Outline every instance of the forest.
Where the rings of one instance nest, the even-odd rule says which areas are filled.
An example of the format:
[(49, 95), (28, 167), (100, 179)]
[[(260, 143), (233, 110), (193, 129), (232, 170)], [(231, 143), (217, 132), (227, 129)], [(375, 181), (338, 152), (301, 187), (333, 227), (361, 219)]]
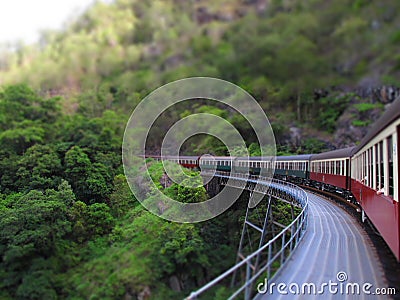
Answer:
[[(109, 4), (97, 2), (81, 15), (66, 23), (63, 31), (43, 31), (39, 43), (28, 45), (21, 44), (0, 44), (0, 299), (180, 299), (235, 263), (245, 203), (241, 200), (218, 218), (200, 224), (179, 224), (163, 220), (145, 210), (134, 197), (127, 184), (121, 160), (121, 147), (125, 127), (130, 115), (139, 102), (154, 89), (174, 80), (195, 76), (217, 77), (234, 83), (252, 94), (267, 114), (274, 130), (279, 155), (310, 153), (355, 145), (368, 129), (369, 125), (400, 92), (400, 2), (395, 0), (312, 0), (306, 1), (284, 0), (116, 0)], [(171, 122), (195, 112), (205, 112), (222, 117), (234, 125), (245, 137), (251, 155), (259, 155), (260, 149), (245, 120), (236, 113), (209, 101), (189, 101), (160, 117), (158, 126), (165, 129)], [(219, 141), (209, 136), (198, 136), (185, 142), (183, 151), (185, 155), (228, 154)], [(174, 185), (159, 188), (183, 202), (201, 202), (209, 197), (203, 187), (194, 191)], [(155, 130), (150, 143), (151, 154), (158, 154), (164, 131)], [(151, 160), (147, 164), (157, 182), (164, 174), (161, 164)], [(219, 289), (211, 299), (224, 299), (225, 289)], [(283, 224), (287, 216), (281, 215)]]

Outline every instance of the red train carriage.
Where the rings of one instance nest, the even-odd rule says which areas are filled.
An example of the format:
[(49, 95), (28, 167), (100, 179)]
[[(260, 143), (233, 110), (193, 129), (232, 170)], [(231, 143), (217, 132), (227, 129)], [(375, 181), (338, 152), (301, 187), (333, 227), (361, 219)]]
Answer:
[(384, 115), (373, 125), (372, 129), (353, 152), (351, 172), (351, 190), (362, 207), (363, 219), (366, 215), (372, 222), (384, 239), (398, 260), (400, 260), (400, 216), (399, 193), (399, 163), (400, 114), (400, 100), (398, 100), (389, 107)]
[(164, 157), (157, 155), (147, 155), (144, 157), (148, 158), (152, 158), (158, 161), (162, 160), (160, 159), (171, 161), (179, 164), (187, 168), (198, 168), (199, 166), (199, 157), (197, 156), (162, 156)]
[(350, 190), (350, 182), (349, 178), (350, 170), (350, 158), (354, 147), (331, 151), (319, 154), (312, 155), (310, 161), (310, 179), (327, 185), (335, 189), (337, 187), (343, 190)]

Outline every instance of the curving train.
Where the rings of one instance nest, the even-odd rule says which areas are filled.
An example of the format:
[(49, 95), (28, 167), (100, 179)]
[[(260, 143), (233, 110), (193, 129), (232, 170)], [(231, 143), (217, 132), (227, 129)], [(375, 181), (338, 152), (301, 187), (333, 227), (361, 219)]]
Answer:
[(274, 158), (251, 157), (247, 158), (235, 157), (183, 156), (166, 158), (189, 168), (198, 168), (202, 170), (212, 168), (221, 171), (243, 172), (255, 174), (260, 174), (263, 168), (275, 168), (275, 176), (295, 183), (337, 194), (358, 207), (364, 221), (367, 217), (384, 239), (398, 261), (400, 261), (400, 226), (399, 179), (400, 161), (399, 156), (400, 148), (399, 144), (400, 138), (400, 99), (392, 103), (380, 119), (372, 126), (372, 130), (365, 136), (358, 146), (316, 154), (288, 156), (278, 156)]

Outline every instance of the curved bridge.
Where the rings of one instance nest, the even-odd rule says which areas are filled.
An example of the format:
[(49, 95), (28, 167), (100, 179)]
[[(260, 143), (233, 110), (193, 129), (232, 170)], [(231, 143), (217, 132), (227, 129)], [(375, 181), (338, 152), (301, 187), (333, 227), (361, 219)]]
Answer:
[[(322, 197), (305, 191), (294, 185), (281, 181), (261, 178), (240, 174), (220, 174), (214, 174), (222, 179), (228, 177), (236, 182), (238, 188), (245, 188), (253, 192), (268, 194), (276, 196), (281, 200), (289, 202), (296, 202), (302, 209), (301, 213), (286, 227), (276, 236), (247, 257), (243, 257), (241, 261), (206, 285), (191, 294), (187, 299), (202, 299), (201, 295), (216, 285), (231, 282), (232, 292), (229, 299), (239, 298), (250, 299), (309, 299), (317, 297), (325, 299), (389, 299), (388, 296), (377, 295), (382, 291), (386, 294), (392, 294), (397, 291), (389, 288), (377, 255), (368, 236), (355, 219), (342, 209)], [(269, 189), (260, 187), (262, 181), (271, 182)], [(241, 271), (241, 284), (236, 284), (235, 275)], [(259, 190), (252, 190), (256, 185)], [(270, 269), (278, 264), (277, 269)], [(258, 259), (262, 261), (257, 264)]]
[[(233, 299), (239, 296), (244, 296), (245, 299), (250, 299), (255, 295), (256, 287), (260, 278), (273, 278), (274, 274), (283, 267), (302, 240), (307, 226), (308, 204), (307, 194), (300, 188), (290, 183), (275, 179), (252, 176), (252, 175), (217, 172), (211, 175), (220, 179), (219, 184), (250, 191), (250, 193), (257, 193), (266, 196), (268, 203), (263, 226), (258, 226), (250, 222), (248, 218), (251, 207), (248, 205), (242, 236), (241, 245), (246, 232), (246, 227), (260, 231), (261, 237), (258, 250), (257, 250), (245, 257), (241, 253), (241, 246), (239, 246), (238, 256), (240, 260), (237, 264), (198, 290), (191, 293), (187, 300), (197, 299), (201, 299), (201, 295), (216, 285), (221, 284), (225, 284), (230, 280), (232, 288), (232, 294), (229, 299)], [(301, 212), (295, 217), (289, 225), (285, 226), (279, 224), (283, 229), (271, 239), (264, 243), (263, 240), (265, 233), (272, 197), (301, 208)], [(249, 205), (251, 200), (250, 195)]]

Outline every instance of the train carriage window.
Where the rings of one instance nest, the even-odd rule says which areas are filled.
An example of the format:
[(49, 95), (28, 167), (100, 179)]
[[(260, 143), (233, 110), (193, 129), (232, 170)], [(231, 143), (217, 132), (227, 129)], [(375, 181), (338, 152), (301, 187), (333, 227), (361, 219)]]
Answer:
[(383, 146), (383, 141), (382, 141), (380, 142), (379, 143), (380, 161), (380, 188), (384, 187), (384, 181), (385, 183), (384, 176), (384, 163)]
[(368, 166), (369, 170), (368, 173), (367, 184), (369, 187), (373, 187), (372, 183), (373, 173), (373, 158), (372, 154), (373, 154), (372, 148), (371, 147), (368, 151)]
[(363, 155), (363, 170), (362, 179), (365, 184), (365, 179), (367, 175), (367, 152), (364, 152)]
[(387, 139), (387, 145), (388, 161), (389, 173), (388, 171), (389, 179), (389, 186), (388, 193), (389, 191), (389, 196), (394, 197), (394, 167), (393, 160), (394, 162), (393, 155), (393, 141), (392, 136), (389, 136)]
[(376, 180), (376, 184), (375, 189), (379, 189), (380, 187), (380, 162), (380, 154), (378, 145), (375, 145), (375, 154), (376, 152), (375, 159), (375, 164)]

